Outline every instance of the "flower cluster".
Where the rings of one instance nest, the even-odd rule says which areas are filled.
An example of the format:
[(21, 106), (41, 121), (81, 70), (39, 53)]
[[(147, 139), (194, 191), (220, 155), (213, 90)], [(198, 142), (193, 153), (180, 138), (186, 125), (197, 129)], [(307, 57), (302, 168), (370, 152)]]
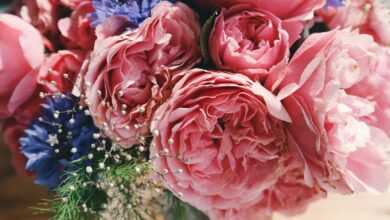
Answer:
[[(179, 219), (195, 216), (212, 220), (271, 219), (273, 214), (297, 215), (305, 211), (308, 205), (332, 193), (385, 192), (390, 184), (390, 51), (389, 4), (380, 0), (197, 0), (193, 1), (143, 0), (25, 0), (12, 14), (0, 14), (0, 119), (4, 120), (3, 136), (14, 155), (14, 163), (19, 173), (30, 173), (36, 176), (36, 183), (48, 186), (60, 198), (51, 206), (58, 220), (99, 218), (108, 219), (156, 219), (163, 215)], [(176, 197), (181, 205), (165, 208), (164, 189)], [(186, 211), (176, 209), (186, 206)], [(175, 210), (182, 215), (175, 217)]]

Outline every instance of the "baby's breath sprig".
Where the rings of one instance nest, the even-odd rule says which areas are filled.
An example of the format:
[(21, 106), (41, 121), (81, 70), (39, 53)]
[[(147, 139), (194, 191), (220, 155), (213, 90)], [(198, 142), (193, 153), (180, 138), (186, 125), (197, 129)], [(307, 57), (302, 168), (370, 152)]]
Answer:
[[(153, 173), (150, 163), (145, 157), (144, 152), (140, 152), (139, 148), (135, 147), (128, 150), (121, 148), (115, 144), (110, 144), (101, 136), (96, 135), (96, 138), (100, 140), (91, 153), (93, 156), (88, 155), (75, 162), (75, 166), (80, 168), (67, 173), (66, 177), (61, 185), (55, 189), (56, 198), (48, 202), (49, 211), (53, 213), (53, 219), (58, 220), (73, 220), (104, 219), (143, 220), (156, 219), (155, 216), (160, 215), (161, 205), (159, 203), (163, 190), (159, 183), (154, 181), (152, 177)], [(47, 210), (46, 208), (39, 208), (38, 211)]]

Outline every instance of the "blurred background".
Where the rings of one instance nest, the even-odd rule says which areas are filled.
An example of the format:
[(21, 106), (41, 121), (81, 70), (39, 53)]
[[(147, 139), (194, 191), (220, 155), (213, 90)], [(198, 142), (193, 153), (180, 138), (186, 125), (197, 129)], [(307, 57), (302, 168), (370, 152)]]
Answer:
[(7, 148), (1, 142), (0, 151), (0, 220), (44, 220), (49, 218), (43, 215), (33, 215), (32, 207), (34, 207), (44, 198), (49, 198), (46, 190), (33, 184), (33, 181), (31, 177), (21, 177), (16, 174), (12, 167), (11, 162), (10, 154)]

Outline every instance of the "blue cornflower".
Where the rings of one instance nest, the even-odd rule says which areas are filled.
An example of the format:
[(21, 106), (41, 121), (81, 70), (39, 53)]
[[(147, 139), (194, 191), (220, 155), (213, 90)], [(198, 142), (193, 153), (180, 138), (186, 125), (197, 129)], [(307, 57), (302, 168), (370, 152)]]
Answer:
[(155, 6), (162, 0), (92, 0), (95, 11), (92, 15), (92, 24), (95, 26), (104, 22), (108, 18), (114, 16), (121, 16), (126, 18), (129, 22), (131, 27), (138, 27), (139, 24), (147, 18), (149, 17), (154, 6)]
[(64, 176), (66, 170), (74, 169), (74, 164), (70, 163), (90, 153), (91, 145), (98, 141), (96, 135), (99, 131), (95, 126), (92, 119), (89, 115), (89, 111), (79, 106), (79, 99), (71, 95), (57, 95), (46, 98), (41, 115), (37, 120), (33, 121), (29, 128), (25, 131), (25, 135), (20, 140), (22, 153), (27, 157), (26, 170), (36, 173), (36, 183), (40, 185), (45, 185), (52, 189), (59, 185)]
[(331, 6), (332, 7), (339, 7), (343, 5), (344, 4), (344, 0), (327, 0), (327, 7)]

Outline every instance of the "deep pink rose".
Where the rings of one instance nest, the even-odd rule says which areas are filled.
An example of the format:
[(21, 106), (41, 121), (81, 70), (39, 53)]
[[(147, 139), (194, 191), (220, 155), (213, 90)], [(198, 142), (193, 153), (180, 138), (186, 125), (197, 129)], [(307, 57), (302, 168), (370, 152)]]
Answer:
[(73, 11), (70, 17), (63, 18), (58, 21), (58, 27), (61, 34), (64, 38), (68, 40), (66, 43), (67, 48), (82, 48), (88, 50), (92, 49), (96, 38), (94, 29), (91, 24), (89, 17), (94, 10), (92, 2), (88, 1), (84, 1), (77, 6)]
[(71, 92), (81, 67), (83, 59), (83, 54), (78, 52), (66, 51), (60, 51), (51, 55), (45, 59), (37, 71), (38, 79), (38, 84), (32, 94), (15, 112), (12, 117), (6, 120), (3, 126), (2, 133), (5, 143), (12, 153), (13, 159), (13, 165), (19, 174), (27, 174), (24, 168), (26, 161), (25, 157), (20, 150), (19, 138), (23, 136), (26, 128), (30, 125), (31, 121), (37, 117), (41, 111), (41, 105), (43, 100), (41, 94), (47, 94)]
[(60, 0), (61, 4), (62, 4), (74, 10), (78, 8), (80, 4), (88, 2), (89, 2), (90, 4), (91, 0)]
[(328, 190), (333, 190), (343, 193), (349, 193), (357, 191), (372, 190), (385, 191), (390, 181), (390, 174), (388, 165), (390, 144), (390, 136), (388, 109), (390, 108), (388, 79), (390, 78), (389, 66), (389, 52), (377, 45), (369, 35), (362, 35), (346, 30), (313, 35), (308, 38), (294, 56), (287, 68), (280, 72), (281, 76), (285, 75), (278, 97), (284, 99), (283, 104), (287, 109), (292, 119), (289, 129), (305, 159), (315, 180)]
[(64, 50), (52, 54), (45, 59), (39, 70), (38, 78), (38, 82), (41, 86), (41, 90), (48, 93), (62, 93), (71, 92), (78, 77), (80, 72), (81, 67), (85, 56), (83, 52), (77, 51), (72, 51)]
[[(151, 128), (154, 138), (151, 144), (151, 159), (155, 170), (163, 175), (163, 180), (168, 189), (185, 201), (208, 214), (213, 219), (241, 220), (237, 216), (248, 216), (249, 213), (242, 212), (262, 201), (265, 190), (274, 185), (285, 172), (285, 167), (281, 166), (288, 149), (287, 137), (285, 132), (284, 121), (289, 121), (289, 117), (277, 98), (260, 84), (249, 79), (246, 75), (195, 69), (181, 75), (185, 75), (173, 88), (171, 97), (164, 104), (159, 107), (153, 117)], [(256, 212), (252, 214), (263, 216), (264, 212)], [(227, 218), (218, 218), (222, 216), (234, 216)], [(241, 212), (236, 216), (235, 211)], [(226, 215), (222, 213), (234, 213)]]
[(102, 128), (108, 136), (119, 142), (124, 147), (130, 147), (135, 144), (143, 141), (144, 136), (148, 134), (150, 119), (155, 109), (169, 93), (168, 87), (172, 76), (178, 71), (191, 68), (201, 60), (199, 44), (200, 26), (196, 15), (189, 7), (182, 3), (173, 4), (168, 2), (162, 2), (153, 9), (151, 18), (144, 21), (138, 29), (118, 36), (113, 36), (97, 42), (93, 51), (85, 74), (84, 81), (86, 100), (96, 124)]
[(7, 14), (0, 14), (0, 118), (4, 118), (12, 116), (19, 108), (31, 98), (36, 88), (36, 73), (35, 69), (41, 64), (44, 58), (44, 50), (43, 41), (39, 32), (33, 27), (18, 17)]
[(19, 140), (24, 134), (26, 128), (30, 125), (31, 121), (37, 117), (41, 110), (41, 106), (42, 100), (39, 96), (39, 89), (36, 89), (32, 96), (19, 108), (17, 110), (12, 117), (7, 118), (2, 124), (1, 133), (5, 145), (10, 151), (12, 155), (12, 162), (14, 167), (18, 174), (23, 175), (30, 175), (25, 169), (26, 160), (25, 156), (21, 153), (20, 148)]
[(30, 23), (38, 29), (41, 33), (45, 34), (52, 33), (57, 31), (57, 23), (59, 15), (58, 12), (59, 3), (58, 0), (23, 0), (24, 5), (20, 8), (20, 16), (25, 20)]
[(221, 13), (216, 19), (214, 26), (210, 34), (209, 43), (209, 49), (210, 55), (215, 65), (220, 69), (243, 73), (255, 80), (263, 78), (268, 74), (269, 70), (277, 65), (283, 65), (287, 62), (289, 51), (289, 35), (287, 31), (283, 29), (281, 20), (268, 12), (254, 9), (249, 5), (239, 4), (226, 9), (222, 9)]
[(272, 0), (274, 1), (266, 0), (195, 0), (199, 5), (205, 8), (216, 7), (230, 7), (233, 5), (244, 3), (249, 3), (257, 7), (262, 10), (268, 11), (280, 18), (284, 20), (305, 20), (309, 19), (313, 16), (313, 12), (318, 9), (322, 8), (325, 4), (326, 0), (293, 0), (295, 1), (287, 0)]
[(3, 125), (2, 130), (2, 134), (4, 142), (8, 148), (11, 152), (12, 156), (12, 163), (14, 168), (20, 176), (21, 175), (26, 175), (27, 173), (25, 169), (26, 160), (25, 156), (21, 153), (20, 148), (19, 140), (24, 134), (25, 129), (29, 126), (27, 125), (19, 122), (13, 119), (7, 119)]
[(341, 27), (342, 28), (347, 28), (358, 29), (360, 33), (369, 34), (373, 36), (378, 43), (388, 46), (390, 45), (390, 30), (389, 25), (390, 19), (389, 15), (390, 11), (390, 4), (385, 0), (350, 0), (345, 3), (345, 6), (341, 7), (333, 8), (328, 8), (323, 10), (319, 13), (329, 27), (333, 29)]

